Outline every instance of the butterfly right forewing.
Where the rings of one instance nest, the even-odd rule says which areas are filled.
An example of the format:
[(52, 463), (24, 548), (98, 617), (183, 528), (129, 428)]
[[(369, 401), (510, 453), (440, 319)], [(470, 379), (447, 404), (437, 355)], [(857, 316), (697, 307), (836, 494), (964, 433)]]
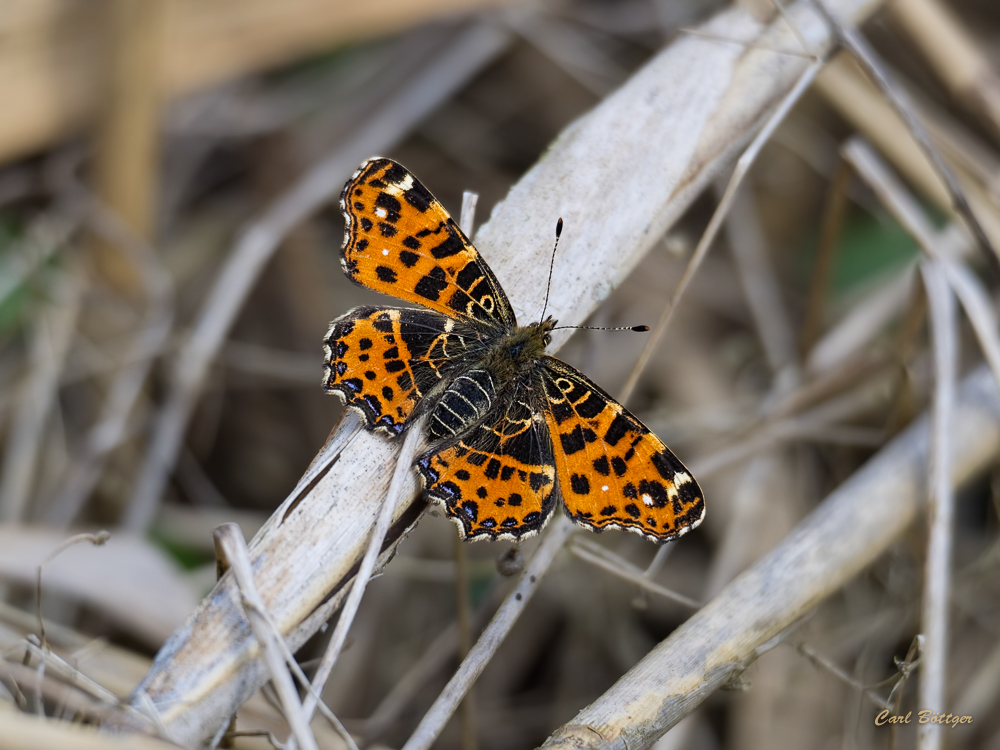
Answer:
[(560, 487), (566, 511), (576, 522), (595, 531), (616, 528), (634, 531), (660, 543), (675, 539), (697, 526), (704, 516), (703, 494), (697, 482), (680, 461), (651, 431), (606, 392), (573, 367), (555, 358), (547, 356), (542, 359), (541, 379), (546, 396), (546, 420), (551, 432)]

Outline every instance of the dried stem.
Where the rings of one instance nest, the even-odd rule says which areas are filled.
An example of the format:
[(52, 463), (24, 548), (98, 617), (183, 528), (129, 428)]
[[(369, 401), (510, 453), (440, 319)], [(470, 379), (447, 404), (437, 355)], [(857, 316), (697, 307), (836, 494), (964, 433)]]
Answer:
[[(931, 415), (931, 442), (928, 483), (929, 522), (930, 526), (922, 608), (922, 632), (925, 638), (919, 684), (919, 706), (939, 713), (944, 711), (947, 676), (948, 620), (950, 593), (954, 499), (951, 481), (951, 467), (953, 452), (951, 437), (955, 406), (955, 383), (958, 353), (958, 332), (954, 296), (940, 262), (930, 261), (921, 265), (922, 276), (929, 301), (931, 338), (934, 355), (935, 387)], [(942, 725), (933, 723), (918, 725), (917, 742), (918, 750), (937, 750), (943, 744)]]
[[(376, 563), (395, 511), (402, 500), (404, 484), (410, 473), (417, 446), (423, 431), (423, 419), (410, 425), (397, 455), (395, 469), (365, 553), (322, 659), (313, 678), (313, 693), (307, 696), (304, 703), (304, 710), (307, 720), (311, 717), (317, 702), (316, 696), (321, 693), (336, 663), (369, 581), (375, 569)], [(289, 743), (289, 750), (295, 750), (293, 743)]]
[(237, 582), (248, 623), (261, 648), (270, 672), (271, 680), (280, 698), (284, 715), (290, 726), (295, 740), (303, 750), (318, 750), (318, 746), (309, 726), (309, 719), (301, 703), (285, 658), (285, 651), (278, 642), (282, 637), (280, 631), (268, 614), (267, 609), (256, 588), (249, 554), (241, 532), (236, 524), (224, 524), (215, 531), (216, 541)]

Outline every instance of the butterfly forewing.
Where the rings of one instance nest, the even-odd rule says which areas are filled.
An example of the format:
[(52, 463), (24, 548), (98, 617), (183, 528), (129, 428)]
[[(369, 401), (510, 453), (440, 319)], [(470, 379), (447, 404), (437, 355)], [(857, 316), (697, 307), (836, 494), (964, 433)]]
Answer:
[(508, 328), (516, 324), (514, 313), (506, 296), (492, 272), (472, 244), (444, 208), (416, 178), (398, 163), (383, 157), (365, 162), (346, 185), (341, 199), (346, 225), (342, 262), (345, 273), (354, 281), (373, 290), (424, 306), (453, 317), (470, 319), (489, 326)]
[(618, 528), (634, 531), (661, 543), (675, 539), (699, 524), (704, 514), (703, 496), (699, 486), (683, 465), (656, 436), (622, 406), (576, 369), (555, 358), (544, 356), (542, 378), (547, 401), (546, 418), (554, 445), (559, 484), (567, 513), (577, 522), (593, 529)]
[(467, 352), (467, 343), (451, 319), (431, 311), (392, 308), (358, 307), (333, 322), (325, 340), (326, 357), (324, 388), (341, 394), (347, 406), (363, 413), (370, 427), (383, 430), (392, 436), (402, 432), (423, 396), (461, 367), (463, 355)]

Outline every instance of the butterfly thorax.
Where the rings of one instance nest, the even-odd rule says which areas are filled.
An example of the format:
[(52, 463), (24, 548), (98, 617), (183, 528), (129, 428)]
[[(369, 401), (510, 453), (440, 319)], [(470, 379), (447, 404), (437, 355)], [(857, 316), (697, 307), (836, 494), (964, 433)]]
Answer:
[(489, 341), (480, 361), (452, 381), (437, 403), (432, 413), (428, 430), (432, 439), (442, 440), (459, 434), (484, 417), (496, 401), (499, 386), (516, 383), (529, 374), (541, 359), (551, 338), (550, 333), (556, 323), (551, 317), (543, 321), (513, 328)]

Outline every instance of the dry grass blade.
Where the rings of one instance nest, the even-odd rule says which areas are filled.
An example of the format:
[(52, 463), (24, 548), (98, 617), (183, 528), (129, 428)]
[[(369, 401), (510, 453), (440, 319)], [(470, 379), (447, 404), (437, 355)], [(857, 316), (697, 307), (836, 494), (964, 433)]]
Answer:
[[(929, 437), (927, 420), (921, 418), (832, 493), (814, 513), (803, 521), (772, 551), (739, 576), (618, 681), (611, 689), (553, 734), (543, 746), (549, 750), (596, 748), (647, 748), (691, 710), (757, 658), (757, 649), (786, 629), (883, 552), (916, 519), (926, 500), (925, 479)], [(1000, 452), (1000, 396), (988, 370), (979, 368), (963, 382), (955, 408), (950, 435), (953, 459), (950, 484), (958, 486), (990, 466)]]
[[(773, 107), (793, 89), (809, 65), (804, 59), (683, 37), (660, 53), (601, 105), (566, 130), (496, 208), (475, 239), (523, 320), (538, 314), (545, 291), (544, 274), (524, 274), (524, 268), (545, 268), (549, 258), (552, 221), (562, 215), (566, 225), (554, 275), (566, 281), (553, 288), (549, 310), (565, 322), (580, 322), (609, 294), (726, 164), (730, 163), (773, 114)], [(355, 417), (347, 417), (302, 480), (250, 545), (258, 590), (291, 648), (297, 648), (335, 611), (349, 585), (389, 482), (395, 446), (380, 436), (360, 431)], [(228, 716), (267, 679), (257, 647), (241, 628), (242, 614), (234, 609), (232, 576), (225, 576), (183, 629), (167, 642), (134, 696), (146, 695), (157, 707), (173, 737), (183, 742), (196, 742), (215, 733), (221, 716)], [(795, 44), (784, 22), (764, 27), (738, 8), (722, 12), (704, 26), (707, 31), (739, 37), (752, 36), (772, 45)], [(401, 504), (379, 560), (386, 560), (404, 532), (424, 510), (415, 481), (409, 478), (403, 494), (416, 500)], [(817, 50), (829, 47), (827, 26), (806, 5), (789, 10), (803, 34)], [(837, 6), (847, 15), (859, 19), (875, 2), (844, 0)], [(557, 331), (555, 345), (565, 341), (569, 331)]]
[[(952, 443), (952, 424), (955, 407), (955, 383), (958, 354), (958, 328), (954, 297), (941, 262), (930, 261), (922, 265), (921, 272), (929, 303), (931, 338), (934, 355), (935, 387), (931, 416), (931, 443), (928, 484), (929, 523), (930, 527), (922, 608), (922, 632), (925, 637), (919, 683), (919, 705), (924, 709), (942, 713), (945, 707), (951, 579), (952, 529), (954, 514), (954, 498), (951, 481)], [(935, 750), (943, 745), (943, 725), (928, 722), (918, 727), (917, 741), (919, 750)]]

